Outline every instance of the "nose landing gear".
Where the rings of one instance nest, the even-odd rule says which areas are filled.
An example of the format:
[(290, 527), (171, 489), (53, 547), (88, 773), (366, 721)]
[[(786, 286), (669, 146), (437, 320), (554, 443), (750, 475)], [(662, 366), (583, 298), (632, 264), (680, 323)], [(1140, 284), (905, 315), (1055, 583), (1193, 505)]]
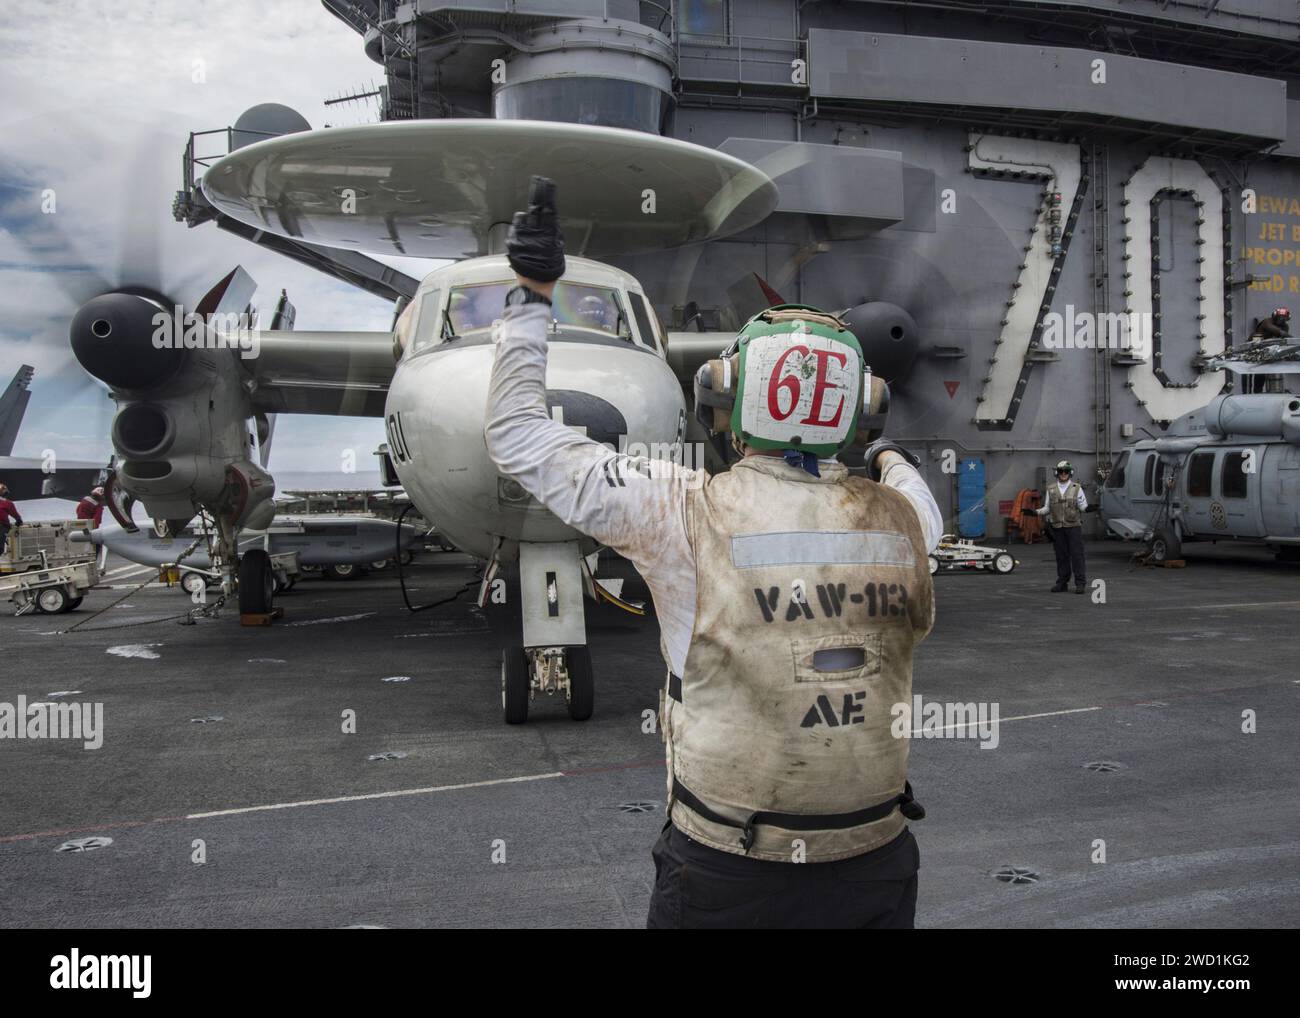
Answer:
[(587, 721), (592, 715), (594, 707), (594, 676), (589, 648), (584, 646), (523, 649), (516, 647), (503, 650), (501, 675), (503, 718), (509, 724), (520, 724), (527, 721), (530, 703), (537, 694), (553, 695), (563, 693), (570, 718), (576, 721)]
[[(523, 542), (517, 546), (517, 559), (501, 556), (499, 546), (488, 566), (479, 606), (496, 608), (488, 613), (503, 651), (501, 673), (503, 719), (510, 725), (526, 722), (531, 701), (538, 695), (563, 695), (571, 719), (584, 722), (592, 716), (594, 703), (594, 677), (584, 618), (584, 578), (578, 542), (538, 543)], [(500, 598), (486, 597), (484, 591), (499, 585)]]

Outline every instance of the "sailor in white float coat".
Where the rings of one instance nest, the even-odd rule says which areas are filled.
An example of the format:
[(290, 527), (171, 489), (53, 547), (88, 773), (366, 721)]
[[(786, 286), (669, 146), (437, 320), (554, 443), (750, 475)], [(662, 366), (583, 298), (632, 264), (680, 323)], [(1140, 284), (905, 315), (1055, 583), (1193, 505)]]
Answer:
[(911, 654), (933, 623), (933, 597), (927, 557), (941, 535), (942, 517), (909, 452), (880, 441), (866, 451), (867, 477), (855, 476), (833, 458), (857, 437), (867, 382), (858, 342), (837, 318), (806, 306), (781, 306), (754, 316), (722, 359), (705, 365), (696, 383), (697, 405), (728, 429), (741, 459), (716, 477), (678, 465), (619, 454), (550, 418), (544, 401), (550, 292), (565, 266), (551, 186), (535, 185), (528, 213), (517, 213), (506, 247), (520, 284), (508, 297), (489, 392), (485, 440), (495, 464), (558, 517), (628, 558), (645, 578), (654, 601), (668, 677), (660, 698), (668, 765), (669, 822), (655, 849), (656, 879), (649, 925), (912, 926), (919, 854), (904, 819), (923, 815), (906, 782), (907, 740), (891, 733), (893, 705), (911, 702)]

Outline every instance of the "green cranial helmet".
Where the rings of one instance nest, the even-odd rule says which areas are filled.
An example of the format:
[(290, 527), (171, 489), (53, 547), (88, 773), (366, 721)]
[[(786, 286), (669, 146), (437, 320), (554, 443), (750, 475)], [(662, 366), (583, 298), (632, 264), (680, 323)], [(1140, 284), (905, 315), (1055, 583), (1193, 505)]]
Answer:
[(733, 345), (739, 357), (737, 391), (731, 418), (731, 431), (738, 440), (756, 449), (773, 450), (795, 449), (824, 458), (837, 454), (854, 439), (862, 406), (864, 375), (862, 351), (856, 338), (838, 318), (811, 306), (786, 304), (770, 308), (749, 319)]

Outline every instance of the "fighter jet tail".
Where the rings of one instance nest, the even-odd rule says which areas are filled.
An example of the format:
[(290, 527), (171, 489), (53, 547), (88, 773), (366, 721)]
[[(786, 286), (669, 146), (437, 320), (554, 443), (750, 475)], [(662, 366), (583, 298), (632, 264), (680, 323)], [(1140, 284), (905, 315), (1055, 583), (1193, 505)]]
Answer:
[(34, 374), (34, 367), (22, 364), (0, 398), (0, 456), (8, 456), (12, 454), (20, 426), (30, 399), (29, 387)]

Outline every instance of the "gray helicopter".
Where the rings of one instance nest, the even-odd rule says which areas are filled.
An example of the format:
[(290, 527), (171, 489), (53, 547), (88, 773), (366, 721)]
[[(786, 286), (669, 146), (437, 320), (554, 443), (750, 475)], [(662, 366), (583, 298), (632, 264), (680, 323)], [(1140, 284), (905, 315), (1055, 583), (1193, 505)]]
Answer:
[[(1244, 541), (1276, 548), (1280, 559), (1300, 561), (1300, 395), (1277, 391), (1219, 395), (1204, 407), (1177, 418), (1162, 436), (1136, 441), (1121, 454), (1102, 486), (1100, 508), (1109, 532), (1126, 539), (1146, 541), (1153, 561), (1180, 559), (1184, 542)], [(1243, 376), (1269, 376), (1267, 382), (1278, 388), (1283, 376), (1300, 373), (1300, 346), (1290, 339), (1256, 342), (1209, 360), (1207, 370), (1228, 370)]]

